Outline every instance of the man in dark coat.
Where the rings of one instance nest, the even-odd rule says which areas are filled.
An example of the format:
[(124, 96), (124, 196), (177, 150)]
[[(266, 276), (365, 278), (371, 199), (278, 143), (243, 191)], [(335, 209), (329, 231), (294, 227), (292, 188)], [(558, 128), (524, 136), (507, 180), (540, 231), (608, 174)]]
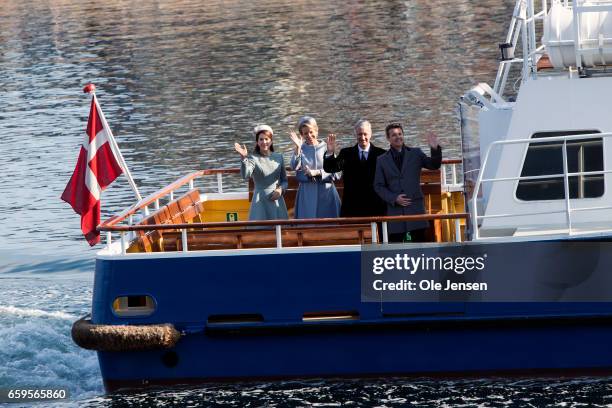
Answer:
[[(426, 135), (431, 149), (431, 157), (427, 156), (421, 149), (408, 147), (404, 143), (403, 129), (400, 123), (391, 123), (386, 128), (386, 136), (390, 144), (390, 150), (378, 158), (375, 175), (374, 188), (377, 193), (387, 204), (387, 216), (424, 214), (423, 194), (420, 185), (421, 168), (436, 170), (440, 168), (442, 159), (441, 147), (439, 146), (437, 136), (431, 132)], [(390, 242), (403, 242), (406, 232), (410, 232), (411, 240), (415, 242), (422, 242), (426, 240), (427, 221), (415, 221), (411, 222), (390, 222), (388, 229)]]
[(379, 216), (385, 214), (385, 204), (375, 192), (373, 186), (377, 158), (384, 153), (384, 149), (374, 146), (370, 141), (372, 135), (371, 124), (366, 120), (361, 120), (356, 123), (354, 129), (357, 145), (341, 149), (339, 154), (335, 155), (336, 145), (336, 137), (332, 133), (327, 140), (327, 152), (325, 156), (323, 168), (327, 172), (331, 173), (343, 171), (344, 188), (341, 209), (341, 217)]

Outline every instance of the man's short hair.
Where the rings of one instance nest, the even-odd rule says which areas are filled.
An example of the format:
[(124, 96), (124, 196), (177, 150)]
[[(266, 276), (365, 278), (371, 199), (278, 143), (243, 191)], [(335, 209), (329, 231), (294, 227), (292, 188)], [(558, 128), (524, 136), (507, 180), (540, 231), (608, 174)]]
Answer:
[(385, 131), (386, 136), (389, 137), (389, 132), (391, 129), (395, 129), (398, 128), (402, 130), (402, 134), (404, 132), (401, 123), (397, 122), (393, 122), (391, 123), (390, 123), (386, 126)]
[(371, 124), (368, 120), (364, 119), (361, 119), (355, 123), (354, 128), (355, 133), (358, 129), (363, 128), (369, 128), (371, 133), (372, 128)]

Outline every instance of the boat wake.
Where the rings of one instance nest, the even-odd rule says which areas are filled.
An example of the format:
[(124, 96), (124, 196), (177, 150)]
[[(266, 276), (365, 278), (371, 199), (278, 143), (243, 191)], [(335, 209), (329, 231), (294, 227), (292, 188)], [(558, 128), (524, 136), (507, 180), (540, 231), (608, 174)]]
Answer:
[(48, 389), (63, 388), (68, 390), (70, 403), (104, 394), (96, 353), (81, 349), (74, 344), (70, 335), (72, 323), (88, 311), (87, 302), (90, 297), (90, 291), (81, 289), (89, 282), (70, 279), (61, 280), (29, 279), (27, 287), (23, 285), (24, 279), (2, 279), (3, 290), (0, 296), (0, 388), (43, 388)]
[(26, 308), (20, 308), (13, 306), (0, 306), (0, 316), (5, 315), (9, 315), (23, 317), (39, 317), (57, 319), (63, 320), (74, 321), (78, 319), (78, 317), (74, 315), (59, 311), (53, 312), (48, 312), (43, 310)]

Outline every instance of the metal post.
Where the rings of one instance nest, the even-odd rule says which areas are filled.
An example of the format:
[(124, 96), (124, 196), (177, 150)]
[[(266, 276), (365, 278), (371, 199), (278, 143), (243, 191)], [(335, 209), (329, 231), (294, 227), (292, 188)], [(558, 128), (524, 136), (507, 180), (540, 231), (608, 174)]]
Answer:
[(563, 140), (563, 159), (564, 181), (564, 187), (566, 210), (566, 214), (568, 229), (568, 233), (571, 234), (572, 227), (571, 218), (570, 198), (569, 183), (568, 174), (567, 151), (567, 140)]
[(457, 218), (455, 220), (455, 232), (456, 242), (460, 243), (462, 240), (461, 235), (460, 220), (461, 219)]
[(132, 225), (133, 223), (133, 214), (130, 214), (128, 220), (128, 225)]
[(149, 207), (147, 206), (145, 206), (144, 209), (145, 216), (148, 216), (149, 214)]
[[(501, 92), (497, 92), (503, 97), (503, 90), (505, 89), (510, 70), (511, 69), (512, 61), (506, 61), (505, 68), (502, 79), (500, 87)], [(521, 31), (519, 28), (520, 21), (515, 18), (515, 24), (516, 26), (513, 34), (512, 41), (510, 41), (515, 49), (518, 43), (519, 36), (521, 35)], [(519, 0), (519, 3), (522, 3), (522, 0)], [(518, 11), (519, 15), (520, 15), (520, 10)]]
[(388, 222), (384, 221), (382, 223), (382, 229), (383, 243), (388, 243), (388, 236), (387, 223)]
[(173, 201), (174, 199), (174, 191), (173, 189), (170, 193), (170, 201)]
[(222, 173), (217, 173), (217, 181), (218, 193), (223, 193), (223, 186)]
[[(528, 18), (530, 18), (529, 33), (529, 39), (530, 53), (536, 50), (536, 43), (535, 20), (535, 11), (534, 0), (528, 0)], [(535, 54), (530, 58), (531, 62), (531, 71), (532, 75), (537, 74), (537, 67), (535, 63)], [(524, 58), (528, 58), (525, 55)]]
[(477, 200), (480, 187), (484, 174), (490, 153), (493, 147), (500, 143), (498, 142), (493, 142), (487, 149), (485, 156), (480, 169), (474, 190), (472, 196), (472, 212), (471, 216), (472, 226), (472, 240), (475, 240), (479, 238), (478, 224), (477, 205)]
[(581, 59), (581, 52), (580, 29), (580, 14), (578, 11), (579, 6), (577, 0), (572, 0), (573, 21), (574, 41), (574, 45), (576, 64), (576, 68), (579, 72), (582, 68)]
[[(503, 97), (506, 86), (509, 73), (512, 62), (510, 61), (502, 61), (504, 62), (500, 62), (505, 65), (504, 66), (505, 70), (504, 70), (501, 82), (499, 95)], [(518, 34), (520, 34), (520, 30), (516, 31), (518, 37)], [(516, 41), (514, 44), (516, 45)]]
[(442, 165), (440, 170), (441, 172), (441, 184), (443, 188), (447, 186), (447, 174), (446, 176), (447, 169), (447, 165), (443, 164)]
[(579, 146), (578, 153), (578, 171), (580, 174), (578, 177), (578, 198), (585, 198), (585, 189), (584, 191), (585, 183), (585, 177), (583, 173), (585, 172), (584, 144)]
[(112, 235), (111, 231), (107, 231), (106, 234), (107, 247), (108, 246), (110, 248), (112, 240)]
[(159, 199), (156, 199), (154, 205), (155, 210), (159, 210), (160, 206), (160, 202)]
[(457, 166), (454, 162), (452, 165), (452, 180), (453, 186), (456, 186), (457, 184)]
[(192, 178), (189, 182), (189, 188), (191, 191), (194, 187), (194, 182)]
[(378, 243), (377, 234), (377, 229), (376, 224), (375, 222), (371, 222), (371, 228), (372, 242), (373, 244)]
[(181, 231), (182, 237), (181, 236), (182, 242), (182, 252), (188, 252), (188, 244), (187, 235), (187, 231), (184, 227)]
[(97, 107), (97, 111), (100, 117), (103, 127), (107, 130), (107, 134), (109, 145), (119, 162), (120, 166), (124, 172), (127, 179), (135, 194), (138, 201), (142, 201), (142, 196), (141, 196), (120, 150), (117, 144), (113, 134), (98, 103), (97, 98), (94, 92), (93, 98)]
[(120, 233), (121, 251), (121, 252), (124, 256), (126, 253), (127, 247), (126, 249), (125, 234), (122, 230)]
[(478, 223), (477, 204), (477, 191), (478, 187), (477, 187), (474, 194), (473, 193), (471, 205), (472, 207), (472, 240), (477, 240), (479, 237)]
[(276, 244), (277, 248), (282, 248), (282, 240), (281, 229), (281, 225), (277, 225), (275, 226), (276, 240)]
[[(520, 11), (523, 0), (517, 0), (513, 12), (511, 21), (506, 38), (506, 43), (512, 43), (515, 47), (517, 42), (519, 31), (517, 28), (517, 18), (520, 17)], [(502, 96), (510, 67), (510, 61), (502, 61), (499, 65), (494, 85), (495, 92)]]
[(521, 24), (521, 33), (523, 48), (523, 63), (522, 80), (525, 81), (528, 79), (528, 73), (530, 69), (529, 64), (529, 39), (527, 27), (526, 15), (526, 11), (522, 6), (521, 11), (521, 15), (522, 19)]

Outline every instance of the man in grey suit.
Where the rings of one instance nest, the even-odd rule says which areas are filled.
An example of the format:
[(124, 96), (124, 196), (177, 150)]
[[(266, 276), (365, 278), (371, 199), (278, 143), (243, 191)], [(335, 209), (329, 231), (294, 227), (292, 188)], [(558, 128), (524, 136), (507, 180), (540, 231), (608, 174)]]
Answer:
[[(398, 123), (391, 123), (385, 128), (387, 140), (390, 144), (390, 150), (378, 157), (374, 182), (374, 189), (387, 205), (387, 215), (409, 215), (424, 214), (423, 194), (420, 187), (420, 174), (423, 167), (432, 170), (440, 169), (442, 158), (441, 146), (439, 146), (437, 136), (431, 132), (426, 135), (431, 149), (431, 157), (427, 156), (421, 149), (408, 147), (404, 143), (404, 135), (402, 125)], [(388, 229), (390, 242), (403, 242), (407, 232), (410, 232), (411, 242), (424, 242), (426, 238), (427, 221), (413, 221), (411, 222), (390, 222)]]

